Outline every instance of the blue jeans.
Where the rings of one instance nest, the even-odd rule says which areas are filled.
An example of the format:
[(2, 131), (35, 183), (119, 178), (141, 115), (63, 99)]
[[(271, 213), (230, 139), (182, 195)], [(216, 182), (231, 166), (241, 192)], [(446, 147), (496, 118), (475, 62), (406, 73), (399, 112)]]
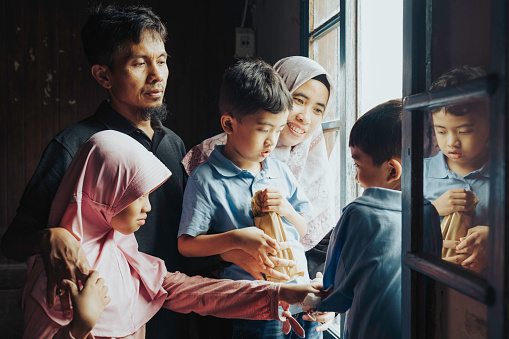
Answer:
[[(277, 320), (247, 320), (233, 319), (233, 339), (292, 339), (301, 338), (292, 331), (286, 336), (282, 331), (282, 322)], [(302, 320), (302, 316), (306, 313), (302, 312), (294, 315), (294, 317), (305, 330), (306, 338), (317, 339), (323, 339), (323, 332), (316, 332), (315, 329), (321, 324), (316, 322)]]

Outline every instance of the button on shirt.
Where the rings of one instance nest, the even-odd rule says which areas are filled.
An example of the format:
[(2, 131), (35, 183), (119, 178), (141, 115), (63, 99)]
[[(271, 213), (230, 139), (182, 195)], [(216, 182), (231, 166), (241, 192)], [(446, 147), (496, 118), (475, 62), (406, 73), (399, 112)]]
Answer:
[(450, 170), (446, 162), (444, 154), (440, 151), (435, 157), (424, 159), (423, 176), (423, 186), (424, 198), (433, 202), (448, 190), (459, 188), (463, 188), (467, 190), (471, 190), (479, 199), (472, 222), (472, 226), (483, 225), (489, 226), (488, 216), (489, 196), (489, 161), (481, 168), (468, 174), (464, 177)]
[[(268, 158), (263, 161), (261, 171), (255, 177), (248, 171), (239, 168), (221, 154), (224, 145), (216, 146), (208, 160), (195, 169), (189, 178), (184, 195), (183, 211), (179, 229), (179, 237), (183, 234), (187, 234), (193, 237), (203, 234), (210, 234), (221, 233), (254, 225), (253, 214), (251, 208), (251, 199), (258, 190), (263, 190), (269, 187), (276, 188), (283, 194), (298, 213), (310, 212), (311, 206), (306, 196), (299, 187), (295, 178), (286, 165), (273, 158)], [(306, 276), (298, 278), (292, 282), (301, 283), (309, 281), (303, 245), (299, 241), (299, 235), (297, 229), (282, 217), (287, 238), (292, 244), (292, 249), (300, 268), (306, 272)], [(237, 280), (255, 280), (250, 274), (235, 265), (231, 265), (221, 271), (221, 278)]]

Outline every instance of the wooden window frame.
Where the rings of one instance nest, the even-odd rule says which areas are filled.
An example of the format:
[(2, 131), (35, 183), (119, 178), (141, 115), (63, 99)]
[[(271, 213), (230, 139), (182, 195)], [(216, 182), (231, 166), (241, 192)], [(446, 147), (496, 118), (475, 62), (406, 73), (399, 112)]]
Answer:
[[(506, 160), (508, 155), (506, 134), (508, 130), (507, 108), (507, 79), (505, 75), (507, 66), (507, 28), (508, 6), (505, 0), (491, 0), (491, 52), (489, 76), (461, 85), (437, 91), (427, 91), (430, 83), (430, 68), (431, 10), (431, 0), (404, 0), (404, 68), (403, 95), (404, 99), (403, 122), (403, 177), (402, 182), (403, 234), (402, 251), (403, 255), (402, 286), (402, 338), (430, 338), (427, 329), (430, 309), (423, 293), (427, 283), (425, 277), (438, 281), (486, 304), (488, 308), (488, 339), (509, 338), (508, 293), (507, 247), (509, 234), (506, 230), (508, 223), (506, 212), (509, 206), (506, 197), (508, 188)], [(489, 265), (486, 279), (464, 269), (422, 252), (420, 237), (423, 229), (423, 135), (424, 113), (429, 108), (468, 101), (480, 98), (490, 98), (490, 162), (490, 206)]]

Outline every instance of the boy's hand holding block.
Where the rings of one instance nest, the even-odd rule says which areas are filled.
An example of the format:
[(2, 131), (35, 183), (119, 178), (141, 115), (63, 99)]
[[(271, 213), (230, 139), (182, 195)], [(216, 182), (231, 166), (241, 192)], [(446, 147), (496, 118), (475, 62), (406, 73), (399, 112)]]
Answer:
[[(458, 211), (445, 216), (441, 223), (442, 236), (444, 241), (449, 241), (459, 242), (461, 238), (466, 237), (468, 231), (472, 226), (472, 215), (474, 214), (475, 208), (479, 201), (479, 199), (470, 191), (466, 191), (469, 197), (468, 201), (469, 203), (466, 207), (465, 211)], [(442, 251), (442, 258), (450, 257), (457, 255), (455, 249), (448, 248), (444, 247)]]
[[(264, 233), (273, 238), (278, 242), (284, 242), (287, 240), (280, 216), (274, 212), (262, 212), (262, 202), (260, 198), (262, 193), (261, 189), (254, 194), (251, 204), (254, 217), (254, 225), (264, 231)], [(291, 281), (299, 276), (304, 276), (304, 271), (297, 266), (292, 267), (274, 267), (278, 271), (289, 276)], [(295, 261), (293, 253), (291, 248), (288, 248), (277, 253), (276, 257), (283, 259), (291, 260)], [(267, 277), (267, 281), (278, 282), (288, 282), (283, 280)]]

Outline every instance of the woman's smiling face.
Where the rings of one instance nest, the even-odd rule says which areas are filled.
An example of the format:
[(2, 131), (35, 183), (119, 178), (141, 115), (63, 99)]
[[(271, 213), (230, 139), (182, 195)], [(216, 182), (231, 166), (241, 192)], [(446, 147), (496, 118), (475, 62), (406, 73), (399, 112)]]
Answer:
[(292, 93), (293, 101), (293, 109), (290, 113), (286, 124), (280, 136), (279, 141), (285, 146), (295, 146), (311, 136), (320, 125), (323, 119), (329, 96), (329, 92), (326, 86), (322, 82), (312, 79), (306, 82), (298, 88)]

